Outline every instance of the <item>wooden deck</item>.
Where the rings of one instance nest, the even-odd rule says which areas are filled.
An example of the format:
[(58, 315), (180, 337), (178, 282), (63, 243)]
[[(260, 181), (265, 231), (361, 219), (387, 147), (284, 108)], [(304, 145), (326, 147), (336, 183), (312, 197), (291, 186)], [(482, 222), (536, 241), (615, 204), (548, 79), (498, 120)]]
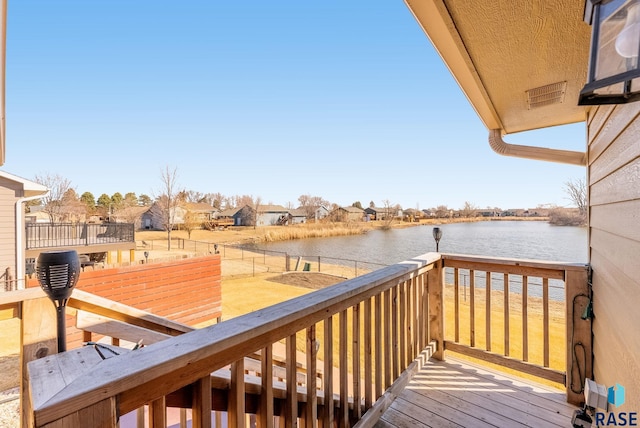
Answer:
[(394, 427), (532, 427), (564, 427), (571, 426), (571, 417), (576, 407), (566, 403), (566, 396), (564, 392), (534, 382), (482, 367), (448, 355), (445, 362), (431, 360), (413, 377), (411, 381), (382, 416), (375, 426), (379, 428)]

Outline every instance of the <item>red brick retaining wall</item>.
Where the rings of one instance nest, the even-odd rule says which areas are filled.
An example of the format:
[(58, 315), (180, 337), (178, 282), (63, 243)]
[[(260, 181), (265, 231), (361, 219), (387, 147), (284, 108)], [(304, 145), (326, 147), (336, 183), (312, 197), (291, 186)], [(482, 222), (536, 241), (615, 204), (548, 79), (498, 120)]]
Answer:
[[(188, 325), (195, 325), (222, 316), (221, 291), (221, 263), (219, 254), (167, 262), (104, 269), (86, 270), (81, 273), (76, 288)], [(76, 342), (76, 335), (70, 329), (67, 334), (69, 343)], [(29, 280), (28, 286), (39, 286), (36, 278)]]

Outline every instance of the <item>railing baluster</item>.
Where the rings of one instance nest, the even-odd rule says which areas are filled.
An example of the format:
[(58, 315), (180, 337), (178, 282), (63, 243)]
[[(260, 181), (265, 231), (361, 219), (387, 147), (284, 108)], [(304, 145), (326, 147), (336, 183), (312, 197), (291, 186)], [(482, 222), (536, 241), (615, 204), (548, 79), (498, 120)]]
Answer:
[(392, 352), (391, 337), (391, 306), (390, 301), (391, 291), (388, 289), (384, 291), (384, 321), (383, 325), (384, 333), (384, 383), (384, 389), (386, 389), (392, 384), (391, 359)]
[(245, 418), (244, 416), (245, 402), (244, 366), (244, 359), (241, 359), (231, 364), (231, 377), (228, 410), (228, 419), (230, 427), (234, 427), (241, 428), (245, 426)]
[(470, 320), (469, 318), (470, 326), (470, 346), (475, 348), (475, 272), (472, 268), (470, 271), (470, 286), (469, 290), (470, 290), (469, 294), (470, 300)]
[(211, 379), (210, 374), (196, 381), (192, 386), (193, 387), (192, 408), (192, 428), (211, 428), (212, 397), (211, 386)]
[(549, 351), (550, 346), (549, 329), (549, 287), (548, 278), (544, 277), (543, 280), (543, 322), (543, 342), (544, 340), (543, 349), (543, 363), (544, 367), (549, 367), (550, 362)]
[[(372, 370), (372, 362), (373, 358), (372, 351), (372, 337), (371, 302), (371, 298), (364, 300), (364, 379), (365, 411), (371, 407), (373, 401), (372, 396), (373, 381)], [(376, 364), (379, 362), (376, 359)]]
[(523, 361), (528, 361), (528, 277), (523, 275), (522, 280), (522, 339)]
[(409, 364), (411, 360), (411, 342), (412, 338), (410, 301), (411, 301), (411, 280), (405, 281), (403, 287), (405, 288), (404, 292), (405, 296), (401, 303), (405, 308), (405, 315), (403, 321), (403, 328), (405, 337), (404, 356), (401, 362), (402, 366), (402, 371), (404, 371)]
[(327, 317), (324, 321), (324, 402), (323, 423), (323, 427), (330, 427), (334, 425), (334, 414), (333, 391), (333, 331), (332, 316)]
[(510, 356), (510, 329), (509, 325), (510, 317), (510, 303), (509, 280), (509, 273), (504, 273), (503, 283), (504, 295), (504, 356)]
[(346, 427), (349, 426), (349, 417), (348, 394), (349, 392), (348, 371), (347, 328), (347, 310), (340, 311), (339, 322), (339, 369), (340, 391), (340, 411), (339, 422), (340, 426)]
[(352, 309), (352, 355), (353, 369), (352, 373), (353, 381), (353, 399), (354, 415), (357, 419), (361, 418), (362, 411), (360, 403), (361, 403), (361, 378), (360, 355), (360, 304), (355, 304)]
[(420, 352), (418, 348), (419, 344), (418, 335), (418, 322), (417, 317), (418, 311), (417, 307), (418, 297), (417, 298), (418, 290), (418, 278), (413, 278), (411, 284), (411, 311), (412, 317), (411, 315), (413, 337), (412, 340), (411, 353), (409, 357), (409, 365), (413, 360)]
[(317, 373), (317, 351), (316, 328), (315, 324), (307, 328), (306, 352), (307, 376), (306, 374), (307, 390), (307, 398), (305, 420), (305, 428), (317, 428), (317, 389), (316, 385)]
[(285, 418), (285, 426), (289, 428), (297, 426), (298, 409), (297, 390), (297, 380), (296, 339), (296, 333), (286, 338), (286, 404), (284, 412)]
[(274, 407), (273, 400), (273, 353), (272, 344), (262, 349), (261, 356), (261, 383), (260, 406), (258, 414), (258, 423), (261, 428), (272, 428), (273, 426)]
[(391, 349), (392, 355), (393, 379), (397, 379), (400, 373), (399, 360), (399, 353), (398, 344), (399, 340), (398, 335), (398, 291), (399, 285), (395, 285), (392, 289), (392, 313), (391, 317), (392, 339)]
[(429, 344), (430, 340), (430, 336), (429, 309), (428, 279), (428, 274), (423, 274), (421, 277), (421, 305), (422, 309), (421, 313), (420, 324), (422, 327), (422, 340), (421, 349), (423, 349)]
[(454, 325), (455, 337), (454, 341), (457, 343), (460, 341), (459, 330), (460, 308), (459, 295), (459, 268), (454, 268)]
[(383, 377), (382, 342), (382, 294), (376, 294), (374, 300), (374, 325), (375, 335), (374, 340), (375, 376), (375, 398), (376, 400), (382, 395), (383, 385), (382, 381)]
[(406, 365), (407, 327), (408, 328), (407, 322), (406, 303), (406, 288), (407, 282), (403, 281), (398, 285), (399, 289), (398, 303), (399, 307), (399, 349), (400, 353), (399, 360), (399, 372), (401, 372), (405, 369)]
[(166, 428), (166, 399), (164, 396), (155, 400), (150, 404), (148, 408), (149, 412), (149, 424), (150, 428)]
[(491, 351), (491, 272), (487, 271), (485, 274), (485, 298), (486, 318), (485, 322), (486, 334), (485, 342), (487, 351)]
[(143, 406), (136, 410), (136, 427), (139, 428), (145, 428), (145, 407)]

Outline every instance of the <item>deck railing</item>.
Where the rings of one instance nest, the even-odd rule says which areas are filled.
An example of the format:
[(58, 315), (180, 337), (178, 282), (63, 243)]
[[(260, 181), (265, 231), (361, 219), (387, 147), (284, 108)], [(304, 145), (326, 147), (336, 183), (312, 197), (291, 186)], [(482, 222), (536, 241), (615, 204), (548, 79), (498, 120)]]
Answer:
[[(460, 282), (454, 296), (455, 281), (465, 269), (469, 276), (469, 299), (478, 300), (481, 288), (476, 286), (478, 271), (491, 272), (485, 286), (489, 295), (494, 295), (493, 273), (508, 274), (510, 291), (512, 275), (524, 276), (522, 295), (527, 295), (531, 277), (543, 278), (541, 301), (545, 301), (544, 285), (553, 280), (563, 279), (566, 301), (572, 302), (587, 289), (586, 266), (473, 257), (430, 253), (213, 326), (185, 333), (178, 328), (163, 326), (166, 339), (146, 347), (92, 363), (82, 354), (68, 373), (60, 373), (75, 356), (72, 351), (29, 363), (29, 424), (36, 427), (70, 426), (93, 426), (116, 427), (119, 416), (148, 405), (150, 426), (165, 426), (166, 407), (191, 408), (193, 427), (211, 427), (211, 411), (226, 411), (229, 426), (243, 426), (250, 414), (264, 426), (273, 426), (274, 421), (292, 427), (299, 421), (305, 425), (371, 426), (428, 356), (443, 359), (447, 349), (505, 365), (514, 369), (561, 381), (563, 370), (531, 362), (507, 352), (496, 352), (492, 317), (496, 307), (491, 302), (483, 317), (477, 317), (473, 309), (469, 315), (470, 334), (466, 336), (461, 325)], [(149, 320), (132, 314), (117, 317), (94, 303), (78, 303), (82, 298), (74, 297), (70, 305), (141, 328), (158, 331)], [(571, 303), (566, 310), (566, 328), (574, 341), (590, 346), (591, 332), (572, 320), (580, 309)], [(447, 311), (454, 315), (455, 324), (450, 335), (445, 333)], [(485, 319), (484, 336), (478, 334), (479, 318)], [(525, 315), (534, 299), (523, 299)], [(526, 314), (522, 328), (524, 333), (530, 329)], [(513, 343), (515, 338), (509, 333), (503, 343)]]
[[(567, 385), (568, 402), (579, 403), (582, 396), (581, 392), (585, 374), (591, 374), (591, 318), (582, 319), (582, 315), (591, 298), (588, 288), (588, 266), (584, 264), (572, 264), (530, 260), (500, 259), (461, 255), (442, 254), (447, 303), (446, 311), (453, 311), (453, 316), (448, 319), (445, 341), (445, 350), (453, 351), (562, 384)], [(581, 347), (581, 353), (574, 352), (576, 347)]]
[(126, 242), (135, 242), (134, 234), (135, 230), (134, 224), (125, 223), (92, 224), (86, 223), (26, 223), (26, 250), (32, 249), (62, 247), (85, 246), (103, 244)]

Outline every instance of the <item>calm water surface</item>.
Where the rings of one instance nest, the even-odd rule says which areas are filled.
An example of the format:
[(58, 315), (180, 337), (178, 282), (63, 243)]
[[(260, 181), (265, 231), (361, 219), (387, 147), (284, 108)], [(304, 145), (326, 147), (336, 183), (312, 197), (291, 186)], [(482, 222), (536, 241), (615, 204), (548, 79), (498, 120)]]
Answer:
[[(553, 226), (543, 221), (483, 221), (481, 222), (449, 224), (441, 225), (443, 236), (440, 242), (440, 252), (502, 257), (587, 263), (587, 229), (583, 227)], [(432, 235), (433, 225), (383, 231), (372, 231), (364, 235), (341, 237), (317, 238), (265, 244), (260, 244), (256, 248), (267, 250), (286, 252), (291, 255), (312, 257), (317, 256), (355, 260), (384, 264), (392, 264), (435, 250), (435, 242)]]

